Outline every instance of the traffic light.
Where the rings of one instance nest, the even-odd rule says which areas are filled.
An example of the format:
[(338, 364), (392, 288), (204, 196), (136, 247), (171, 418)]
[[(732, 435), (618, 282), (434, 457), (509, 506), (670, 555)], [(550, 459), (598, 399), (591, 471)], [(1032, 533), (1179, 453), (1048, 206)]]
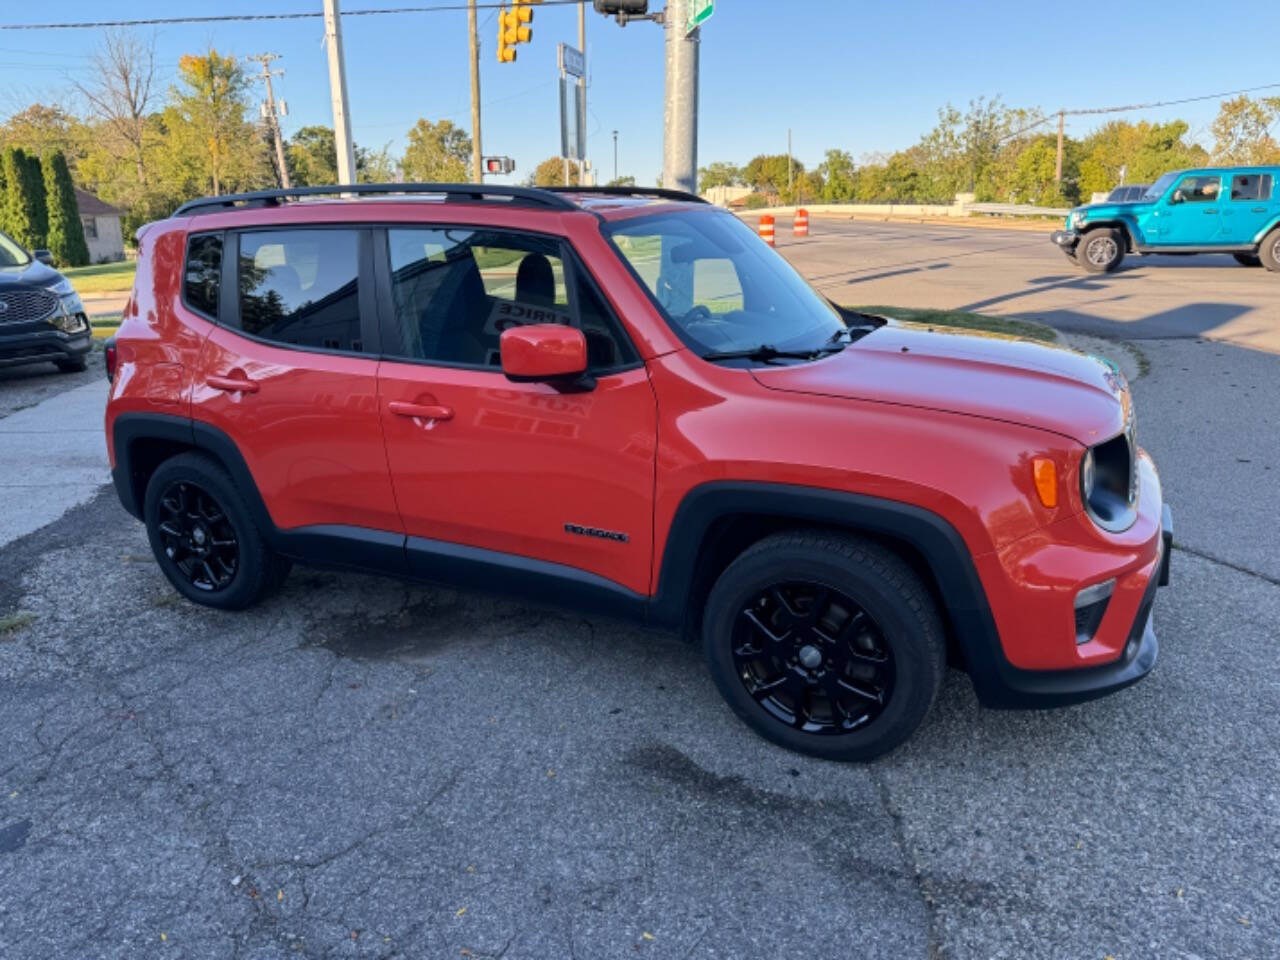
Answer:
[(504, 156), (487, 156), (483, 158), (484, 172), (488, 174), (509, 174), (515, 170), (515, 164), (512, 158)]
[(529, 5), (540, 0), (512, 0), (512, 8), (500, 10), (498, 18), (498, 45), (497, 54), (499, 62), (512, 62), (516, 60), (515, 44), (530, 42), (532, 35), (530, 24), (533, 18), (533, 11)]
[(599, 13), (607, 16), (620, 15), (637, 17), (646, 15), (648, 11), (648, 0), (594, 0), (594, 9)]

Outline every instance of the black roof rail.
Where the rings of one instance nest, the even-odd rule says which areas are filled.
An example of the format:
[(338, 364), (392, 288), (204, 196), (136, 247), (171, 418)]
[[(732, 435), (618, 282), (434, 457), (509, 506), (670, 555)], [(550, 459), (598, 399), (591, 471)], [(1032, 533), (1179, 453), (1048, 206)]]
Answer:
[(572, 194), (579, 193), (588, 195), (654, 197), (675, 201), (703, 203), (709, 203), (704, 198), (688, 192), (664, 188), (608, 185), (604, 186), (566, 186), (556, 185), (539, 188), (547, 192)]
[(198, 198), (184, 203), (173, 212), (177, 216), (223, 211), (240, 207), (270, 207), (295, 198), (346, 195), (438, 195), (449, 201), (483, 202), (491, 198), (515, 204), (559, 210), (576, 210), (576, 206), (566, 199), (542, 189), (512, 186), (453, 183), (369, 183), (365, 184), (306, 186)]

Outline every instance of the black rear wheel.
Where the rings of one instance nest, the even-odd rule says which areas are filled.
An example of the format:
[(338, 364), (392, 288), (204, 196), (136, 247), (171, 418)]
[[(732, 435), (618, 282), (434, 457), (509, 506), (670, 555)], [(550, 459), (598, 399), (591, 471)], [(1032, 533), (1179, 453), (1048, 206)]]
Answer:
[(717, 686), (734, 711), (757, 732), (776, 743), (801, 752), (836, 760), (870, 760), (896, 747), (919, 726), (936, 696), (945, 662), (942, 630), (937, 612), (923, 584), (899, 557), (878, 545), (840, 534), (799, 531), (769, 536), (746, 551), (724, 571), (709, 596), (703, 630), (704, 649)]
[(290, 565), (267, 546), (232, 479), (221, 465), (201, 454), (187, 452), (162, 463), (150, 478), (144, 500), (144, 517), (153, 553), (169, 581), (184, 597), (199, 604), (224, 609), (245, 609), (282, 584)]

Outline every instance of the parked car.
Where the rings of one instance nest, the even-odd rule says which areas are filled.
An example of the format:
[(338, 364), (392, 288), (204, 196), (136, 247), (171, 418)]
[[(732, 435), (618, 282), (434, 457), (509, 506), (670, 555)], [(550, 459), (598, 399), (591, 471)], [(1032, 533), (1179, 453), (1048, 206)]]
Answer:
[(628, 188), (539, 189), (460, 185), (368, 185), (280, 191), (197, 200), (141, 231), (136, 284), (107, 361), (111, 381), (105, 428), (116, 490), (125, 509), (144, 522), (158, 564), (180, 595), (213, 608), (243, 609), (273, 592), (297, 562), (441, 581), (626, 617), (698, 637), (720, 692), (743, 720), (777, 744), (827, 758), (868, 760), (903, 742), (927, 715), (949, 660), (966, 668), (985, 705), (1036, 708), (1089, 700), (1140, 680), (1158, 656), (1151, 611), (1157, 586), (1167, 581), (1172, 525), (1153, 461), (1137, 444), (1132, 395), (1117, 368), (1091, 356), (1007, 338), (938, 332), (848, 311), (827, 302), (735, 216), (684, 193)]
[(31, 254), (6, 234), (0, 232), (0, 368), (51, 361), (63, 372), (84, 371), (91, 344), (90, 325), (81, 300), (68, 280), (52, 267), (52, 258), (48, 251), (40, 249)]
[(1149, 186), (1145, 184), (1130, 184), (1115, 187), (1107, 197), (1106, 203), (1134, 203), (1142, 200)]
[(1264, 266), (1273, 271), (1280, 271), (1280, 197), (1275, 188), (1280, 178), (1280, 166), (1208, 168), (1167, 173), (1150, 186), (1140, 202), (1088, 204), (1071, 210), (1063, 230), (1054, 232), (1051, 239), (1069, 258), (1093, 274), (1113, 271), (1120, 265), (1126, 253), (1151, 254), (1229, 253), (1244, 266)]

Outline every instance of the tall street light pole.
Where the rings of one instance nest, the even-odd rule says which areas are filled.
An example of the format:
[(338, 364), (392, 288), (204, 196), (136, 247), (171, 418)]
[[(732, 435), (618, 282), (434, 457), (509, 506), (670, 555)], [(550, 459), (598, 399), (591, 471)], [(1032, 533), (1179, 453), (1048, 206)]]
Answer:
[(348, 96), (343, 55), (339, 4), (338, 0), (324, 0), (325, 33), (327, 50), (334, 126), (338, 180), (339, 184), (355, 184), (355, 159), (350, 127)]
[(616, 129), (612, 131), (613, 143), (613, 180), (617, 182), (618, 176), (618, 132)]
[(468, 21), (470, 41), (472, 156), (472, 182), (479, 184), (483, 182), (482, 157), (480, 83), (479, 62), (479, 49), (476, 0), (469, 0), (468, 9)]
[(664, 18), (666, 50), (666, 65), (664, 131), (663, 187), (696, 193), (698, 88), (700, 28), (685, 34), (689, 0), (668, 0)]

